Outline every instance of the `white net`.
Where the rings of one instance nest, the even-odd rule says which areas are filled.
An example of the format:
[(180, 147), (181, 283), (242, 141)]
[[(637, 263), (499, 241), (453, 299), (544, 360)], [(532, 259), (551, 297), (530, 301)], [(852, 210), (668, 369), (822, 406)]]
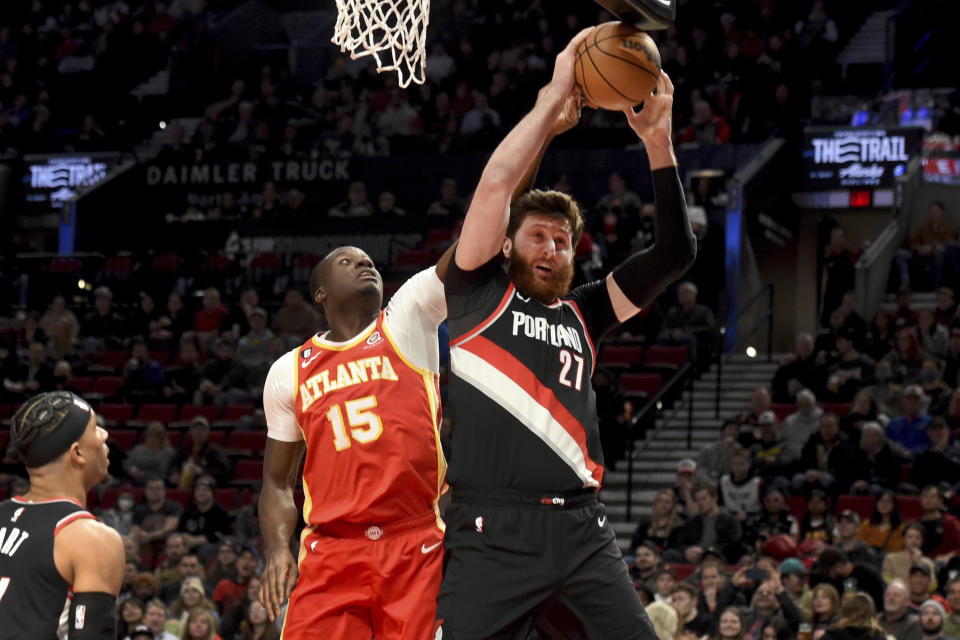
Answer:
[(411, 81), (421, 84), (425, 81), (426, 32), (429, 19), (430, 0), (336, 0), (338, 17), (332, 42), (340, 47), (342, 52), (349, 53), (353, 60), (365, 56), (372, 56), (376, 62), (378, 72), (394, 71), (398, 73), (400, 87), (406, 88)]

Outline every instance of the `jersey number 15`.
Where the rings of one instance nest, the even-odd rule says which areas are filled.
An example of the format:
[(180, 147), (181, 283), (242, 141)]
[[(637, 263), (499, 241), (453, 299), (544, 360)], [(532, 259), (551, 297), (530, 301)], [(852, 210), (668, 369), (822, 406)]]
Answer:
[[(377, 406), (377, 400), (374, 395), (347, 401), (342, 404), (346, 412), (346, 424), (344, 419), (344, 413), (339, 404), (330, 408), (326, 415), (332, 426), (334, 435), (334, 444), (337, 452), (351, 447), (353, 439), (361, 444), (367, 444), (378, 439), (383, 431), (382, 423), (378, 415), (370, 411)], [(348, 432), (347, 423), (350, 427)]]

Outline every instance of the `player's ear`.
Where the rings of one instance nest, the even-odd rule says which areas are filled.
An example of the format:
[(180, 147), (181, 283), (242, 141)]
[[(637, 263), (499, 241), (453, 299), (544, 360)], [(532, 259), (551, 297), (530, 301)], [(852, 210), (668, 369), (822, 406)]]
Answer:
[(507, 237), (509, 238), (505, 238), (502, 249), (503, 256), (508, 259), (511, 257), (512, 248), (513, 244), (511, 238)]
[(326, 298), (326, 293), (323, 287), (321, 285), (314, 294), (314, 299), (316, 304), (322, 306)]

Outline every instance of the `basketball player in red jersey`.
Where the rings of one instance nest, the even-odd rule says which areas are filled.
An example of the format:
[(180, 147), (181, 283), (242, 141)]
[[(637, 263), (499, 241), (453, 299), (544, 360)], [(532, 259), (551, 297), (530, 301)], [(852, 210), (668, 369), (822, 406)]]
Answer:
[(32, 486), (25, 495), (0, 502), (0, 638), (7, 640), (52, 640), (65, 637), (74, 640), (116, 640), (116, 601), (124, 571), (124, 550), (118, 532), (98, 522), (85, 506), (87, 492), (107, 476), (108, 456), (106, 444), (107, 432), (96, 425), (94, 412), (84, 400), (66, 391), (43, 393), (28, 399), (13, 417), (8, 451), (26, 465)]

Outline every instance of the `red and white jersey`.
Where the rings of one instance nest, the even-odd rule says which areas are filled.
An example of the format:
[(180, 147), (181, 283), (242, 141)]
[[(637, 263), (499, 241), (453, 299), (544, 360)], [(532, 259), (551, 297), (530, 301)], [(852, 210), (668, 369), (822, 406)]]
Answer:
[(432, 267), (412, 277), (396, 293), (375, 321), (348, 342), (332, 342), (319, 334), (277, 360), (272, 366), (263, 391), (269, 438), (290, 442), (305, 440), (306, 450), (303, 477), (305, 523), (312, 528), (335, 522), (355, 524), (387, 523), (433, 509), (443, 484), (446, 466), (439, 440), (441, 413), (438, 388), (439, 354), (437, 328), (446, 316), (443, 286)]

